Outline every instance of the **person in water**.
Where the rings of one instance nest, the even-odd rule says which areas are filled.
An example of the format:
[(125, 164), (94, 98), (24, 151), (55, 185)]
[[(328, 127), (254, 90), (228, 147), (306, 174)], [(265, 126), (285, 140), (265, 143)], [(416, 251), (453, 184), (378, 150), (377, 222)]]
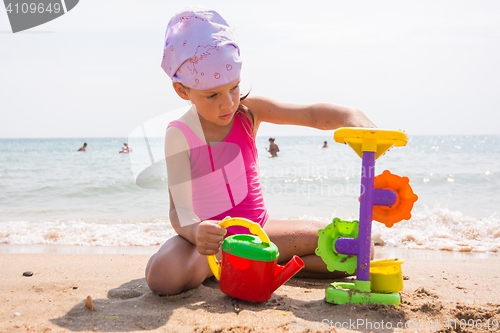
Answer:
[(328, 148), (328, 144), (327, 141), (324, 141), (324, 144), (322, 148)]
[(86, 151), (87, 149), (87, 143), (85, 142), (82, 147), (81, 147), (76, 151)]
[(270, 154), (271, 157), (276, 157), (278, 156), (277, 153), (278, 152), (280, 151), (278, 146), (279, 145), (275, 144), (275, 138), (269, 138), (270, 145), (268, 149), (267, 147), (266, 149)]
[(174, 16), (169, 22), (165, 36), (163, 57), (161, 67), (172, 80), (173, 89), (180, 98), (190, 102), (191, 108), (182, 117), (168, 124), (165, 137), (165, 151), (170, 203), (169, 219), (176, 235), (167, 240), (149, 260), (145, 272), (146, 280), (150, 289), (156, 293), (170, 295), (198, 286), (207, 278), (213, 275), (206, 256), (218, 254), (225, 235), (250, 232), (242, 226), (233, 226), (226, 229), (218, 225), (220, 221), (229, 216), (249, 219), (261, 226), (279, 250), (279, 263), (288, 262), (294, 255), (298, 255), (306, 265), (297, 275), (302, 277), (329, 278), (345, 276), (345, 272), (329, 272), (323, 260), (314, 253), (318, 242), (317, 231), (330, 223), (308, 220), (282, 220), (270, 217), (265, 205), (260, 181), (257, 150), (255, 139), (262, 122), (306, 126), (324, 130), (331, 130), (341, 127), (376, 127), (359, 109), (333, 104), (298, 105), (280, 102), (267, 97), (240, 95), (241, 67), (240, 49), (231, 29), (223, 18), (215, 11), (193, 6)]
[(126, 143), (125, 141), (124, 146), (122, 146), (122, 150), (118, 153), (128, 153), (133, 151), (132, 148), (129, 147), (127, 141)]

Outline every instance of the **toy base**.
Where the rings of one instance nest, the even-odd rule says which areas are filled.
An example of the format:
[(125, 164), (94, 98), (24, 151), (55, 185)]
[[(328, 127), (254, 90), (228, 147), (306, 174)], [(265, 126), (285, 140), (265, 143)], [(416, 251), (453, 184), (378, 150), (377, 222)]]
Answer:
[(328, 287), (326, 289), (325, 293), (327, 302), (334, 304), (339, 304), (354, 303), (352, 304), (380, 303), (389, 305), (393, 304), (398, 306), (400, 302), (400, 294), (396, 292), (384, 294), (380, 293), (373, 293), (356, 290), (354, 283), (345, 283), (339, 282), (337, 283), (333, 283)]

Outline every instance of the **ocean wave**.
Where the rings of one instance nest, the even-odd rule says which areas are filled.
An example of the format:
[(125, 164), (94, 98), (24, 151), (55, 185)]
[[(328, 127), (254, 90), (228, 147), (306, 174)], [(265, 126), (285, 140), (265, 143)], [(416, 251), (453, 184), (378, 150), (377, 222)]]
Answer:
[[(500, 219), (494, 214), (486, 218), (476, 218), (465, 215), (461, 212), (441, 208), (437, 206), (431, 209), (427, 208), (413, 212), (410, 220), (404, 220), (397, 223), (391, 228), (387, 228), (384, 224), (374, 221), (372, 225), (372, 238), (377, 246), (378, 245), (409, 249), (423, 249), (443, 251), (494, 253), (500, 252)], [(292, 220), (314, 220), (329, 223), (333, 217), (338, 217), (344, 220), (357, 220), (358, 216), (348, 215), (337, 216), (335, 214), (331, 217), (321, 217), (310, 215), (300, 215), (288, 218)]]
[(118, 220), (114, 221), (92, 220), (62, 220), (31, 222), (27, 221), (13, 221), (0, 223), (0, 244), (30, 245), (37, 244), (66, 245), (103, 246), (152, 246), (162, 244), (176, 233), (172, 228), (167, 220), (154, 219), (147, 221), (128, 221)]
[(396, 224), (391, 228), (387, 228), (381, 224), (374, 221), (372, 235), (375, 242), (381, 245), (391, 246), (412, 249), (425, 249), (447, 251), (470, 252), (500, 252), (500, 219), (494, 214), (486, 218), (478, 218), (467, 216), (460, 212), (436, 207), (434, 208), (414, 213), (411, 219), (407, 221), (402, 221)]
[[(411, 249), (426, 249), (444, 251), (471, 252), (500, 252), (500, 219), (495, 215), (485, 218), (476, 218), (464, 215), (460, 212), (437, 207), (414, 213), (410, 220), (397, 223), (390, 229), (375, 221), (373, 222), (372, 237), (376, 244), (387, 246)], [(70, 245), (99, 246), (148, 246), (161, 245), (168, 239), (176, 234), (167, 219), (154, 219), (145, 221), (131, 220), (79, 220), (61, 220), (30, 222), (26, 221), (0, 222), (0, 244), (30, 245), (35, 244)], [(305, 215), (290, 217), (289, 220), (303, 219), (323, 221), (327, 224), (332, 218)], [(341, 218), (353, 220), (357, 218), (351, 216)]]

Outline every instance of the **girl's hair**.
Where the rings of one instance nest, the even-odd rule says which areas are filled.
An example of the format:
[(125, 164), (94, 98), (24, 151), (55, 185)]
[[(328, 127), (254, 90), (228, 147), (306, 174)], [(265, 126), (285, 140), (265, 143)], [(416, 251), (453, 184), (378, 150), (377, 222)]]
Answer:
[(240, 102), (240, 103), (236, 112), (235, 115), (240, 115), (242, 120), (244, 124), (244, 128), (247, 135), (253, 139), (254, 137), (254, 130), (255, 122), (254, 117), (251, 111), (245, 105), (241, 104), (241, 100), (242, 101), (247, 98), (250, 93), (249, 91), (246, 95), (240, 97)]

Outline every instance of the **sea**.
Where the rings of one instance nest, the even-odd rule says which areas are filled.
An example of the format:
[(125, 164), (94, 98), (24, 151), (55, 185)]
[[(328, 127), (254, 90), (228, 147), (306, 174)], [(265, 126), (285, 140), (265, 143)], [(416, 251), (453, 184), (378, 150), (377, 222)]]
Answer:
[[(148, 129), (143, 126), (126, 138), (85, 138), (0, 139), (0, 244), (17, 245), (77, 245), (89, 247), (148, 247), (160, 245), (175, 234), (168, 219), (169, 201), (163, 154), (164, 138), (146, 133)], [(376, 161), (376, 175), (386, 170), (401, 177), (408, 177), (414, 193), (418, 196), (409, 220), (404, 220), (389, 228), (380, 222), (373, 221), (372, 237), (377, 244), (404, 249), (421, 249), (441, 251), (495, 253), (500, 251), (500, 136), (420, 136), (408, 134), (409, 140), (405, 147), (394, 147)], [(270, 158), (265, 148), (269, 146), (268, 137), (258, 136), (256, 140), (264, 199), (271, 217), (290, 220), (309, 219), (329, 222), (336, 217), (346, 220), (359, 219), (361, 159), (349, 146), (333, 142), (331, 131), (322, 136), (277, 136), (275, 142), (280, 148), (279, 157)], [(125, 141), (134, 151), (128, 154), (119, 153)], [(89, 145), (86, 152), (76, 151), (85, 141)], [(328, 141), (328, 148), (322, 148), (324, 141)]]

